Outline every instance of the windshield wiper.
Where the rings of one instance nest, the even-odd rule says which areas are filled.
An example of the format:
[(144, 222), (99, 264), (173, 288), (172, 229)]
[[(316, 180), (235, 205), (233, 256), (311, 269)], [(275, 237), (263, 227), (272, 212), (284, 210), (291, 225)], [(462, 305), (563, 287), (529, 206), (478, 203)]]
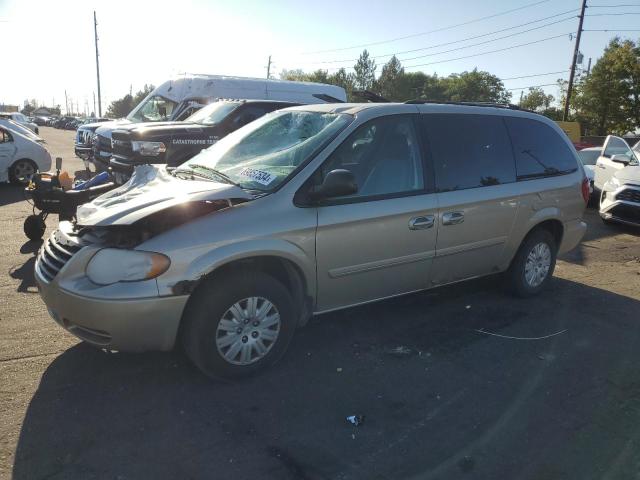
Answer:
[(193, 177), (198, 177), (205, 180), (210, 181), (216, 181), (212, 177), (203, 173), (194, 171), (189, 169), (175, 169), (170, 172), (170, 174), (176, 177), (180, 176), (181, 178), (188, 177), (192, 177), (188, 179), (193, 180)]
[(232, 185), (240, 187), (240, 185), (232, 180), (229, 176), (219, 171), (203, 165), (199, 164), (190, 164), (188, 169), (201, 169), (212, 173), (216, 177), (221, 179), (225, 182)]

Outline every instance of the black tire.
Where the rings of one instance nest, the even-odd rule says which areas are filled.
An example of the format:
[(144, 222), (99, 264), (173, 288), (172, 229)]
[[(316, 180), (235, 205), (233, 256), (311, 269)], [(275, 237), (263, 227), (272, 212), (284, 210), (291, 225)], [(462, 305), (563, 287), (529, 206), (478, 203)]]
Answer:
[[(296, 314), (290, 294), (284, 286), (274, 278), (262, 272), (242, 271), (221, 277), (209, 279), (199, 286), (190, 299), (183, 315), (181, 330), (182, 343), (187, 355), (196, 366), (210, 378), (233, 379), (247, 376), (269, 367), (283, 356), (294, 334), (296, 323)], [(270, 301), (276, 308), (280, 316), (279, 333), (264, 356), (250, 364), (240, 365), (232, 363), (223, 357), (217, 344), (218, 327), (228, 309), (238, 302), (251, 297), (261, 297)], [(243, 339), (248, 339), (249, 335), (241, 335)]]
[(25, 234), (30, 240), (34, 241), (41, 240), (43, 236), (46, 229), (46, 225), (43, 219), (40, 215), (29, 215), (25, 220), (23, 225), (23, 229)]
[[(507, 273), (506, 278), (508, 288), (514, 295), (525, 298), (539, 294), (545, 288), (553, 274), (556, 262), (557, 247), (555, 239), (551, 233), (545, 229), (540, 228), (531, 232), (522, 243), (515, 256)], [(526, 266), (529, 255), (537, 244), (546, 244), (550, 252), (550, 263), (549, 268), (542, 282), (533, 286), (526, 280), (525, 273)]]
[(23, 166), (30, 165), (34, 174), (38, 172), (37, 165), (32, 160), (28, 159), (19, 159), (13, 163), (9, 169), (9, 180), (12, 184), (17, 185), (24, 185), (28, 184), (29, 180), (22, 177), (21, 172)]

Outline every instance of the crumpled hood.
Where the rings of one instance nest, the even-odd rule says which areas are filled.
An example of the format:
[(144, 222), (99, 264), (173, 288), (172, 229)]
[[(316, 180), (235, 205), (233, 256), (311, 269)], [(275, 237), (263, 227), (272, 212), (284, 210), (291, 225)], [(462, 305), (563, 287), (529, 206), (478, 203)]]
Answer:
[(165, 166), (141, 165), (136, 167), (132, 176), (125, 184), (96, 198), (91, 202), (78, 207), (76, 215), (79, 226), (129, 225), (149, 215), (180, 204), (190, 202), (204, 202), (218, 200), (242, 199), (247, 200), (252, 198), (249, 194), (237, 186), (205, 180), (186, 180), (174, 177), (168, 173)]
[(623, 183), (627, 183), (640, 184), (640, 166), (627, 166), (615, 172), (615, 176)]

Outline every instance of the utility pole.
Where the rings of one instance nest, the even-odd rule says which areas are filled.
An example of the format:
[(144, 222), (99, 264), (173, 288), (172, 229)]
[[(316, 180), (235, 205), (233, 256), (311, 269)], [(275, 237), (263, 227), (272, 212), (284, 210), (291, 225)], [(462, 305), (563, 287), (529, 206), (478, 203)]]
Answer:
[(68, 102), (66, 88), (65, 91), (65, 111), (67, 116), (69, 113), (69, 106)]
[(581, 12), (579, 18), (579, 22), (575, 46), (568, 85), (567, 92), (564, 109), (563, 117), (563, 121), (567, 121), (568, 118), (570, 101), (572, 93), (576, 66), (580, 43), (581, 35), (583, 27), (583, 23), (585, 14), (586, 4), (587, 0), (582, 0)]
[(590, 75), (591, 65), (592, 58), (590, 57), (588, 61), (588, 64), (586, 76), (588, 77)]
[(520, 98), (519, 102), (519, 106), (523, 105), (522, 104), (524, 94), (524, 90), (521, 90)]
[(93, 93), (93, 109), (94, 117), (96, 114), (96, 103), (95, 90)]
[(100, 75), (99, 64), (98, 41), (97, 30), (97, 24), (96, 13), (94, 9), (94, 35), (95, 43), (96, 63), (97, 81), (98, 103), (98, 116), (102, 118), (101, 101)]
[(268, 60), (267, 70), (267, 74), (266, 78), (269, 79), (270, 79), (270, 75), (271, 63), (271, 55), (269, 55)]

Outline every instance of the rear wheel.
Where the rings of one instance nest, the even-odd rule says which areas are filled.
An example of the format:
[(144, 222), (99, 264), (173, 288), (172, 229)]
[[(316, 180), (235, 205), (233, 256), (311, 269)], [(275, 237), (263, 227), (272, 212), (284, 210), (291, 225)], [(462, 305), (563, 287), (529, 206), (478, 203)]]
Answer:
[(295, 330), (295, 312), (291, 298), (285, 287), (274, 278), (261, 272), (241, 272), (209, 280), (200, 286), (193, 295), (185, 312), (182, 338), (186, 353), (196, 366), (210, 377), (231, 379), (249, 375), (272, 365), (284, 354)]
[(11, 183), (18, 185), (26, 185), (37, 171), (37, 166), (32, 160), (28, 159), (20, 159), (13, 163), (9, 170), (9, 179)]
[(515, 256), (507, 273), (508, 288), (516, 295), (522, 297), (534, 296), (544, 289), (552, 275), (555, 267), (557, 248), (556, 242), (552, 234), (544, 229), (537, 229), (526, 237)]

